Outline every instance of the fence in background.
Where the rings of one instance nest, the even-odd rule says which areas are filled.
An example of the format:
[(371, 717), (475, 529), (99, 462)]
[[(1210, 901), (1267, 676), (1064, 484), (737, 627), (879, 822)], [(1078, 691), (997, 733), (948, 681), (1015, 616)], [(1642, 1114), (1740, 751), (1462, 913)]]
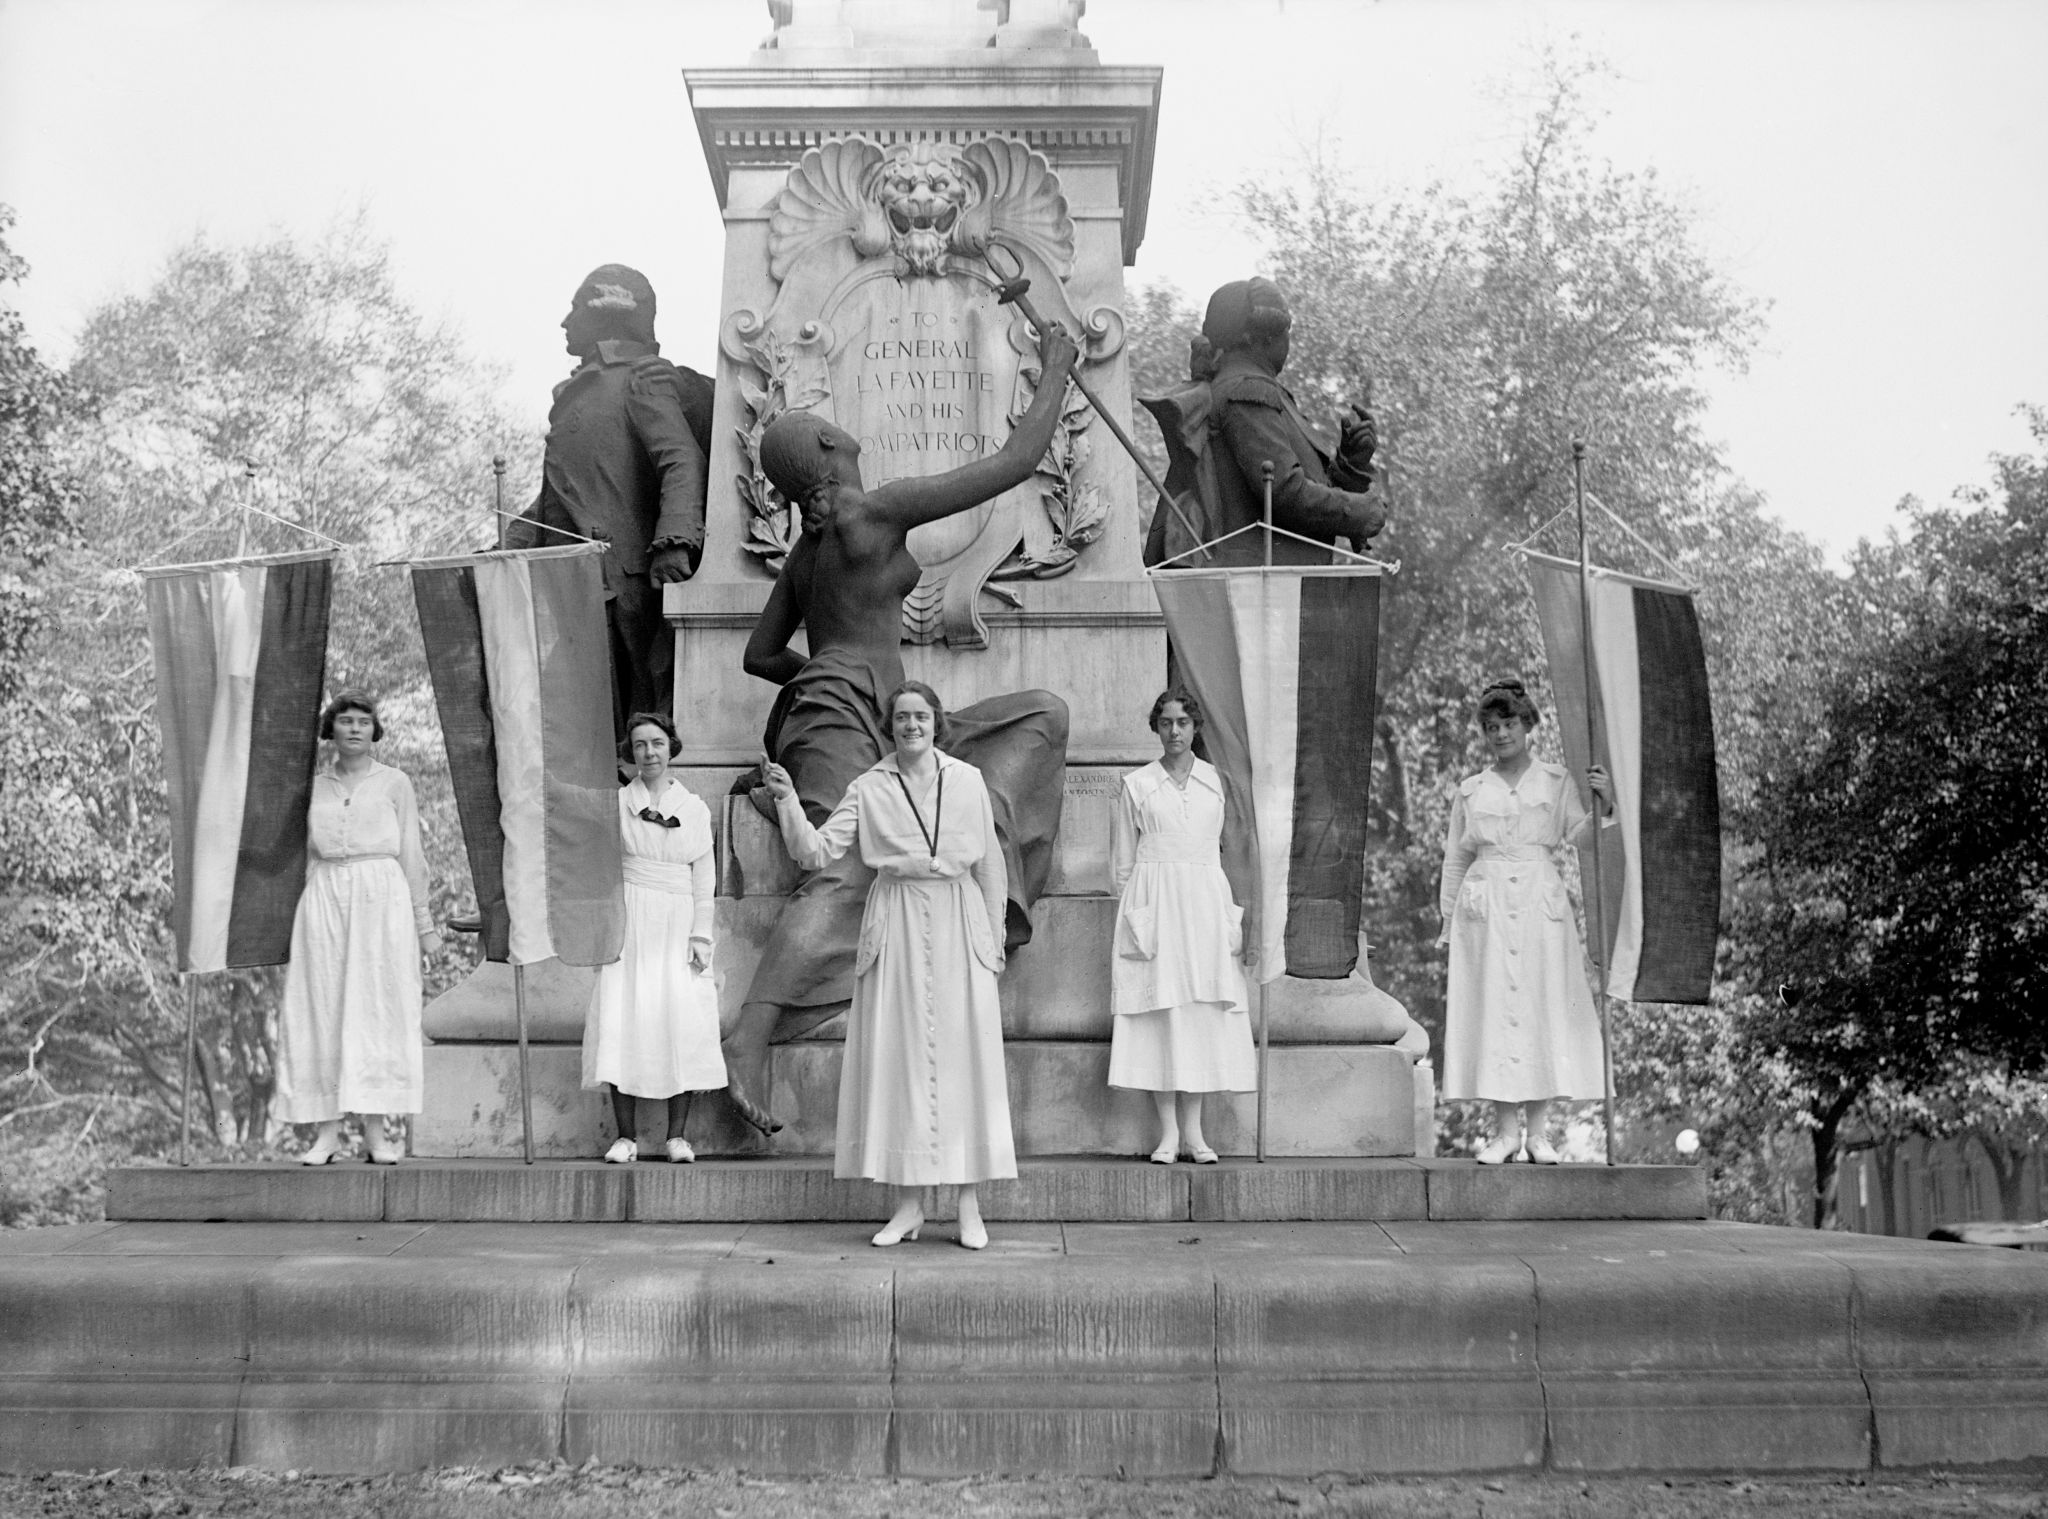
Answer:
[(2044, 1198), (2044, 1155), (2038, 1145), (2022, 1161), (2017, 1210), (2008, 1218), (1991, 1162), (1975, 1139), (1913, 1139), (1888, 1146), (1858, 1147), (1843, 1157), (1838, 1178), (1837, 1213), (1842, 1230), (1923, 1239), (1934, 1227), (1975, 1221), (2032, 1222), (2048, 1217), (2048, 1198)]

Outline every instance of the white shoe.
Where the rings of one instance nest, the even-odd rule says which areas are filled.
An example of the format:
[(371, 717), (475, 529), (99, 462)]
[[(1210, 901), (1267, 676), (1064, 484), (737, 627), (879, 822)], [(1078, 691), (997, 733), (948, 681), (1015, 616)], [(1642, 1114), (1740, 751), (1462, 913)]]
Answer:
[(341, 1128), (338, 1121), (331, 1124), (323, 1124), (314, 1143), (299, 1158), (301, 1164), (311, 1166), (327, 1164), (338, 1153), (342, 1146)]
[(638, 1160), (638, 1146), (636, 1140), (628, 1137), (621, 1137), (613, 1143), (604, 1156), (605, 1162), (617, 1164), (628, 1164)]
[(366, 1122), (365, 1131), (366, 1145), (369, 1160), (374, 1164), (397, 1165), (402, 1157), (402, 1144), (386, 1120), (380, 1118)]
[(1505, 1136), (1497, 1136), (1478, 1152), (1475, 1158), (1479, 1165), (1499, 1165), (1509, 1160), (1516, 1152), (1519, 1146), (1519, 1140)]
[(1560, 1163), (1561, 1158), (1558, 1151), (1551, 1145), (1547, 1139), (1539, 1136), (1533, 1136), (1527, 1139), (1525, 1146), (1525, 1156), (1531, 1162), (1542, 1165), (1555, 1165)]
[(692, 1147), (684, 1138), (673, 1137), (666, 1140), (666, 1151), (668, 1160), (672, 1163), (693, 1163), (696, 1158)]
[(924, 1220), (920, 1206), (914, 1205), (909, 1209), (900, 1210), (883, 1229), (872, 1237), (871, 1244), (878, 1247), (888, 1247), (896, 1245), (905, 1239), (917, 1241)]
[(988, 1236), (980, 1210), (978, 1196), (963, 1187), (963, 1204), (959, 1211), (958, 1243), (965, 1249), (976, 1251), (984, 1249), (988, 1243)]

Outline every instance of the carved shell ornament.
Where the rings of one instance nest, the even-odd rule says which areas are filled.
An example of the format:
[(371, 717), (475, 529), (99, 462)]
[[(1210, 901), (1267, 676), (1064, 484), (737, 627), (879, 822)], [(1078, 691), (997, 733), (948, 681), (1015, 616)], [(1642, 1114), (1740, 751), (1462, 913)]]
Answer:
[[(973, 302), (1001, 332), (995, 364), (1006, 389), (990, 422), (1014, 424), (1036, 381), (1028, 326), (1014, 307), (998, 318), (988, 299), (1003, 278), (1027, 269), (1042, 313), (1082, 335), (1085, 362), (1102, 362), (1122, 346), (1122, 314), (1108, 304), (1077, 312), (1065, 288), (1076, 267), (1076, 229), (1056, 172), (1044, 156), (1015, 138), (991, 137), (964, 144), (922, 139), (886, 147), (854, 136), (806, 150), (768, 208), (767, 268), (777, 292), (768, 312), (738, 308), (722, 324), (721, 347), (740, 369), (746, 417), (738, 433), (744, 467), (735, 484), (749, 516), (744, 547), (766, 573), (775, 573), (796, 541), (800, 526), (759, 467), (759, 440), (768, 423), (785, 411), (832, 404), (835, 371), (848, 363), (840, 311), (870, 311), (878, 287), (899, 286), (886, 300), (927, 311), (934, 292), (909, 288), (930, 280), (957, 286), (948, 299)], [(904, 599), (904, 635), (910, 642), (985, 648), (989, 635), (977, 600), (984, 592), (1016, 605), (1017, 597), (997, 582), (1065, 574), (1103, 530), (1104, 497), (1087, 477), (1089, 411), (1076, 390), (1063, 410), (1063, 426), (1038, 471), (1038, 512), (1024, 517), (1027, 492), (990, 504), (920, 545), (921, 581)]]
[(920, 141), (885, 149), (863, 138), (831, 142), (806, 152), (772, 205), (769, 226), (769, 273), (779, 285), (810, 252), (846, 237), (863, 260), (893, 251), (907, 276), (936, 276), (950, 254), (980, 263), (992, 241), (1029, 249), (1063, 281), (1072, 274), (1075, 232), (1065, 198), (1046, 159), (1014, 139), (987, 139), (964, 146)]

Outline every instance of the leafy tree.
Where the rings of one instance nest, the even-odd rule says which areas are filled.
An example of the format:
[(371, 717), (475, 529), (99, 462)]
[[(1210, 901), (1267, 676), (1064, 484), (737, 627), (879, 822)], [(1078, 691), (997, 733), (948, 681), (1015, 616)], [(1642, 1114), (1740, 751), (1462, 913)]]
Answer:
[[(433, 881), (443, 909), (466, 892), (466, 875), (407, 579), (383, 560), (481, 545), (492, 539), (490, 456), (513, 432), (479, 397), (490, 388), (449, 331), (424, 323), (396, 292), (385, 252), (356, 224), (310, 247), (284, 237), (238, 249), (197, 239), (173, 252), (149, 291), (110, 302), (86, 322), (68, 380), (82, 406), (59, 443), (79, 490), (76, 537), (41, 536), (46, 587), (56, 608), (24, 652), (22, 701), (35, 717), (0, 736), (0, 778), (16, 801), (0, 818), (0, 866), (18, 904), (0, 946), (0, 1047), (43, 1085), (45, 1123), (21, 1125), (86, 1179), (106, 1151), (158, 1149), (174, 1141), (186, 1002), (170, 962), (168, 838), (150, 655), (136, 566), (318, 546), (303, 529), (340, 541), (328, 666), (329, 687), (357, 684), (379, 694), (387, 717), (386, 759), (409, 771), (420, 793)], [(277, 971), (201, 978), (194, 1134), (224, 1145), (260, 1147), (269, 1142)], [(430, 990), (461, 969), (466, 949), (449, 948), (432, 972)], [(16, 1197), (0, 1208), (46, 1217), (51, 1206)], [(87, 1114), (99, 1115), (94, 1146), (76, 1141)], [(533, 449), (526, 446), (517, 476), (530, 478)]]
[[(33, 752), (44, 715), (30, 695), (31, 668), (52, 615), (52, 601), (43, 582), (52, 553), (71, 538), (76, 495), (55, 448), (55, 434), (76, 403), (62, 377), (47, 367), (26, 339), (22, 321), (11, 305), (0, 302), (0, 750), (15, 754)], [(0, 1015), (0, 1055), (7, 1062), (0, 1089), (0, 1222), (4, 1222), (10, 1197), (28, 1188), (43, 1189), (48, 1179), (39, 1167), (22, 1166), (12, 1153), (18, 1134), (61, 1100), (42, 1064), (53, 1015), (36, 1018)], [(15, 941), (35, 922), (36, 907), (11, 871), (0, 879), (0, 933)], [(11, 208), (0, 205), (0, 286), (14, 286), (29, 272), (4, 239), (16, 218)], [(27, 798), (10, 785), (8, 810), (20, 814)]]
[(1796, 994), (1749, 1030), (1753, 1048), (1789, 1063), (1810, 1093), (1807, 1109), (1815, 1135), (1815, 1220), (1831, 1218), (1835, 1146), (1842, 1122), (1872, 1092), (1893, 1094), (1872, 1110), (1917, 1102), (1957, 1133), (1970, 1092), (2005, 1111), (2009, 1093), (2048, 1064), (2048, 1034), (2037, 1016), (2048, 978), (2048, 794), (2048, 743), (2037, 722), (2048, 632), (2048, 411), (2026, 409), (2041, 454), (1999, 457), (1994, 489), (1963, 492), (1956, 506), (1932, 509), (1908, 500), (1906, 532), (1858, 549), (1847, 590), (1869, 629), (1869, 646), (1845, 660), (1828, 687), (1821, 717), (1790, 751), (1757, 808), (1760, 889), (1742, 924), (1753, 984), (1788, 981)]
[[(1588, 144), (1596, 70), (1542, 58), (1540, 99), (1512, 157), (1474, 194), (1435, 184), (1373, 202), (1356, 192), (1326, 159), (1312, 159), (1298, 177), (1241, 186), (1238, 206), (1266, 240), (1265, 272), (1287, 290), (1295, 315), (1286, 380), (1311, 413), (1369, 396), (1383, 439), (1379, 462), (1392, 522), (1375, 549), (1402, 564), (1386, 595), (1367, 893), (1378, 975), (1440, 1039), (1443, 995), (1435, 885), (1455, 781), (1482, 764), (1470, 711), (1486, 679), (1520, 671), (1539, 689), (1543, 659), (1525, 579), (1507, 544), (1526, 538), (1572, 504), (1570, 438), (1589, 440), (1588, 488), (1630, 531), (1594, 515), (1595, 546), (1603, 562), (1696, 582), (1713, 686), (1725, 808), (1737, 839), (1777, 731), (1807, 719), (1819, 677), (1848, 630), (1819, 548), (1782, 528), (1728, 473), (1701, 428), (1705, 371), (1742, 365), (1762, 326), (1761, 308), (1735, 291), (1699, 248), (1689, 211), (1649, 173), (1630, 173), (1596, 157)], [(1194, 315), (1173, 295), (1150, 291), (1133, 316), (1134, 385), (1154, 394), (1181, 380)], [(1700, 1025), (1713, 1024), (1728, 1074), (1733, 1004), (1715, 1009), (1622, 1009), (1624, 1097), (1630, 1056), (1656, 1048), (1680, 1070)], [(1658, 1079), (1647, 1078), (1637, 1112), (1652, 1115)], [(1171, 343), (1149, 330), (1162, 319), (1181, 323)], [(1557, 753), (1555, 726), (1545, 725), (1537, 741)]]

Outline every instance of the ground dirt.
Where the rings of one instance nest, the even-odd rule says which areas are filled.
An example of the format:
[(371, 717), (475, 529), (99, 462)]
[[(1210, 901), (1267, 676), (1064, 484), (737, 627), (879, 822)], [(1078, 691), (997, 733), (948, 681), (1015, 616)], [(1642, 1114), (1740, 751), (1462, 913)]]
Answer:
[(1791, 1519), (1859, 1519), (1863, 1516), (2007, 1516), (2048, 1519), (2048, 1474), (1885, 1477), (1598, 1479), (1545, 1478), (1131, 1482), (1086, 1479), (921, 1481), (843, 1478), (768, 1480), (721, 1474), (550, 1465), (488, 1470), (466, 1468), (372, 1478), (308, 1477), (248, 1470), (0, 1476), (0, 1519), (79, 1515), (83, 1519), (156, 1519), (160, 1516), (240, 1515), (302, 1519), (672, 1519), (1123, 1519), (1220, 1519), (1224, 1516), (1341, 1516), (1362, 1519), (1694, 1519), (1700, 1516), (1787, 1516)]

